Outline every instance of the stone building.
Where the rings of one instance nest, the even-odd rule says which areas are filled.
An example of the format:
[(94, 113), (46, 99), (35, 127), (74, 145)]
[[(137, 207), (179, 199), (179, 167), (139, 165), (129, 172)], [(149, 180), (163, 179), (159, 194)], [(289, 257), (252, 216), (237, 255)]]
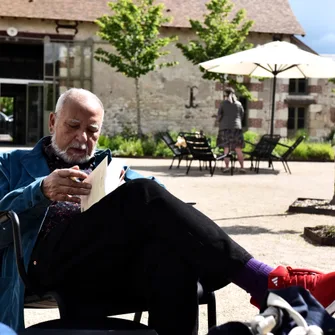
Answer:
[[(110, 14), (106, 0), (0, 0), (0, 96), (13, 98), (14, 107), (13, 118), (10, 125), (13, 142), (17, 144), (33, 144), (42, 136), (48, 134), (48, 115), (53, 110), (57, 97), (66, 89), (72, 87), (83, 87), (91, 90), (103, 100), (106, 112), (103, 133), (111, 135), (119, 132), (126, 127), (136, 130), (136, 106), (134, 82), (103, 63), (99, 63), (93, 58), (94, 52), (98, 47), (109, 48), (107, 44), (96, 36), (97, 29), (94, 20), (104, 14)], [(178, 66), (153, 72), (141, 78), (140, 87), (142, 106), (142, 128), (145, 133), (152, 133), (163, 130), (189, 130), (193, 128), (201, 129), (208, 133), (215, 133), (214, 120), (218, 105), (222, 96), (222, 88), (220, 84), (202, 79), (198, 67), (191, 64), (174, 45), (169, 45), (171, 53), (166, 59), (180, 62)], [(327, 134), (334, 124), (334, 110), (330, 100), (331, 85), (325, 81), (317, 80), (311, 81), (279, 80), (276, 95), (275, 132), (285, 137), (299, 128), (307, 128), (311, 136), (321, 137)], [(304, 31), (294, 15), (287, 0), (234, 0), (236, 9), (246, 8), (248, 18), (256, 21), (248, 38), (255, 45), (261, 44), (275, 40), (284, 40), (296, 44), (301, 48), (310, 49), (294, 36), (304, 35)], [(166, 14), (173, 17), (173, 22), (161, 28), (161, 35), (178, 35), (181, 43), (194, 38), (189, 23), (189, 18), (200, 20), (205, 12), (205, 0), (164, 0)], [(268, 133), (270, 128), (271, 92), (271, 80), (258, 81), (254, 79), (243, 78), (256, 100), (251, 102), (243, 101), (247, 111), (244, 123), (245, 128), (262, 133)], [(190, 103), (190, 93), (192, 88), (195, 100)]]

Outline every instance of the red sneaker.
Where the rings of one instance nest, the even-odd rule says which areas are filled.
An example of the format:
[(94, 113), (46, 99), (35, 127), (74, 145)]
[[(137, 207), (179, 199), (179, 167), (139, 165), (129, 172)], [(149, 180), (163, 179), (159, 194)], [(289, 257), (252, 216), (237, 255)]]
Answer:
[(279, 266), (271, 272), (268, 277), (268, 289), (279, 289), (288, 287), (293, 286), (300, 286), (310, 291), (310, 292), (325, 308), (329, 306), (335, 299), (335, 271), (327, 274), (313, 270), (307, 269), (293, 269), (290, 267)]

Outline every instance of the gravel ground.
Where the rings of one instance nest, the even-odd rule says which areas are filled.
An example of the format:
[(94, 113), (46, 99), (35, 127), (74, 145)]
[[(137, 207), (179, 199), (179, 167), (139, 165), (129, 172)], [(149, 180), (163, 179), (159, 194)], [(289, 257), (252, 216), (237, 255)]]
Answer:
[[(334, 224), (334, 218), (330, 216), (298, 214), (290, 215), (286, 214), (286, 210), (298, 197), (330, 199), (333, 193), (334, 175), (334, 163), (321, 163), (291, 162), (290, 167), (293, 174), (289, 175), (285, 173), (281, 163), (275, 162), (275, 171), (266, 168), (266, 162), (261, 163), (260, 173), (256, 174), (248, 170), (247, 174), (225, 175), (218, 169), (212, 178), (207, 171), (200, 172), (195, 161), (188, 176), (185, 175), (185, 165), (178, 169), (167, 170), (171, 160), (153, 159), (127, 159), (128, 163), (134, 169), (147, 176), (154, 175), (164, 183), (170, 192), (186, 202), (196, 202), (195, 207), (211, 218), (234, 239), (244, 247), (258, 259), (274, 266), (280, 265), (289, 265), (293, 267), (308, 267), (328, 272), (335, 268), (334, 248), (314, 246), (302, 237), (303, 227), (324, 224)], [(232, 284), (216, 292), (218, 324), (233, 320), (248, 321), (257, 313), (257, 309), (249, 304), (250, 295)], [(58, 318), (58, 310), (33, 310), (25, 309), (25, 317), (27, 326), (46, 320)], [(206, 308), (201, 305), (200, 327), (199, 334), (206, 334)], [(125, 315), (127, 319), (133, 315)]]

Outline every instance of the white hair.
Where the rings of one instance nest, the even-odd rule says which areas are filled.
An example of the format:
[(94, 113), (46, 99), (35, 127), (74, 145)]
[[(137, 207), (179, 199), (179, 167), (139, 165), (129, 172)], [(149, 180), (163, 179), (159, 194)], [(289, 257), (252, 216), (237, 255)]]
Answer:
[(84, 95), (84, 96), (92, 98), (101, 106), (102, 110), (104, 110), (104, 107), (100, 99), (93, 93), (85, 89), (79, 88), (72, 88), (61, 94), (57, 101), (55, 109), (54, 114), (59, 114), (62, 110), (65, 104), (68, 100), (75, 100), (79, 97)]
[[(51, 139), (51, 143), (53, 148), (58, 156), (62, 158), (65, 162), (70, 163), (76, 163), (78, 164), (87, 162), (94, 154), (95, 149), (97, 144), (93, 147), (91, 152), (88, 152), (87, 144), (81, 144), (77, 142), (72, 142), (65, 148), (63, 150), (58, 147), (56, 140), (56, 132), (53, 132)], [(100, 99), (94, 94), (88, 90), (75, 88), (71, 88), (62, 94), (59, 98), (56, 105), (54, 113), (56, 116), (56, 124), (59, 115), (62, 111), (67, 101), (79, 101), (81, 97), (92, 98), (98, 103), (103, 111), (104, 111), (103, 105)], [(74, 158), (68, 155), (66, 151), (70, 148), (78, 148), (86, 151), (86, 155), (79, 159)]]

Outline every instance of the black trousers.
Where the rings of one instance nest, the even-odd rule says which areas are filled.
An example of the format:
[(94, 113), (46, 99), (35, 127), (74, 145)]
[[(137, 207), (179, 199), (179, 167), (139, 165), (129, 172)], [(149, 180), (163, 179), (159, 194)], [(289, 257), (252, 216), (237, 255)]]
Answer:
[(126, 183), (66, 224), (57, 225), (45, 238), (38, 239), (34, 249), (28, 271), (35, 281), (47, 289), (57, 289), (67, 294), (79, 306), (95, 303), (95, 313), (108, 315), (117, 305), (129, 301), (143, 300), (147, 303), (149, 314), (149, 323), (160, 335), (175, 334), (187, 335), (196, 333), (197, 321), (197, 281), (199, 280), (206, 289), (215, 290), (227, 285), (239, 270), (252, 256), (235, 242), (218, 226), (206, 216), (191, 206), (184, 203), (155, 182), (147, 179), (138, 179)]

